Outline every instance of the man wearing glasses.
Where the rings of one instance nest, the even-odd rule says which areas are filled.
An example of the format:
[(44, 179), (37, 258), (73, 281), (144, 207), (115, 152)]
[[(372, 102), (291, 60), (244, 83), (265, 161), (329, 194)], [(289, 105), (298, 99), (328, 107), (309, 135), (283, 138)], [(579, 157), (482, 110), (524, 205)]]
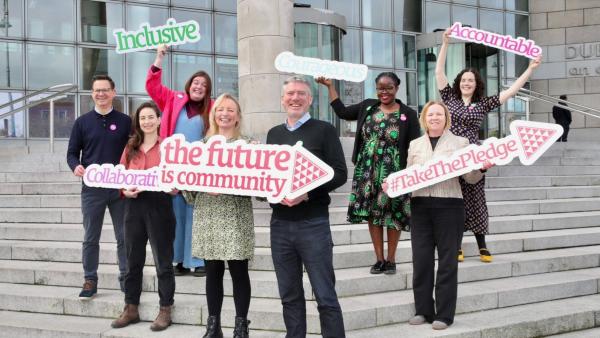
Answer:
[[(76, 119), (71, 132), (67, 153), (67, 162), (75, 176), (83, 177), (86, 167), (92, 164), (110, 163), (115, 165), (119, 164), (120, 158), (128, 139), (131, 129), (131, 120), (129, 116), (117, 111), (113, 107), (113, 100), (116, 94), (114, 82), (108, 75), (97, 75), (92, 80), (92, 98), (95, 104), (94, 109)], [(117, 246), (117, 252), (119, 268), (119, 281), (122, 292), (126, 268), (126, 255), (123, 230), (124, 218), (124, 200), (120, 197), (120, 190), (90, 187), (83, 184), (81, 195), (81, 206), (83, 217), (84, 237), (82, 245), (82, 258), (85, 282), (78, 298), (88, 300), (94, 297), (97, 292), (99, 253), (99, 243), (105, 211), (108, 206), (113, 225)]]
[(302, 140), (304, 147), (334, 169), (334, 178), (327, 183), (295, 199), (284, 198), (279, 204), (270, 204), (273, 210), (270, 231), (272, 256), (276, 274), (288, 338), (306, 336), (306, 307), (302, 280), (304, 264), (318, 305), (321, 327), (321, 332), (324, 337), (345, 337), (342, 312), (335, 289), (335, 277), (332, 260), (333, 245), (330, 228), (328, 209), (330, 202), (329, 192), (343, 185), (347, 179), (347, 169), (341, 144), (335, 129), (331, 124), (311, 118), (308, 110), (312, 102), (311, 88), (308, 82), (300, 77), (292, 77), (285, 81), (283, 88), (282, 105), (287, 115), (285, 123), (272, 128), (267, 134), (267, 144), (284, 144), (293, 145)]

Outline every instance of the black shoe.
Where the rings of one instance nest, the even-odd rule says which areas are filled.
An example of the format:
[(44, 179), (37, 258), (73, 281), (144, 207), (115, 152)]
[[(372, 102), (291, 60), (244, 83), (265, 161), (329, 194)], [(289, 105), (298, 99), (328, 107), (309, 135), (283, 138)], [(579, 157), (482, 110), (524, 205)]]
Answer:
[(383, 274), (390, 275), (396, 274), (396, 263), (394, 262), (386, 261), (384, 267), (385, 270)]
[(194, 269), (193, 276), (198, 277), (202, 277), (206, 276), (206, 271), (204, 266), (200, 267), (197, 267)]
[(249, 329), (248, 327), (250, 323), (251, 322), (244, 317), (235, 317), (235, 327), (233, 333), (233, 338), (249, 338)]
[(209, 316), (207, 320), (207, 324), (206, 326), (207, 330), (203, 337), (204, 338), (223, 338), (223, 334), (220, 323), (220, 318), (217, 316)]
[(82, 300), (89, 300), (93, 298), (97, 293), (97, 282), (93, 280), (86, 280), (84, 283), (83, 287), (79, 295), (79, 299)]
[(174, 268), (174, 275), (177, 276), (183, 276), (188, 274), (192, 271), (189, 269), (184, 267), (182, 263), (178, 263)]
[(378, 261), (371, 267), (370, 272), (372, 274), (380, 274), (384, 272), (385, 270), (385, 261)]

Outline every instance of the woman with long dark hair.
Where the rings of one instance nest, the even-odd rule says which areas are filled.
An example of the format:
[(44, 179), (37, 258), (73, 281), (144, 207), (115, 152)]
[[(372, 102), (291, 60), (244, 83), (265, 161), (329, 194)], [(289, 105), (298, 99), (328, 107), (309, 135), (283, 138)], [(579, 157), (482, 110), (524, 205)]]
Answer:
[[(409, 142), (421, 135), (416, 112), (396, 98), (400, 83), (398, 76), (392, 72), (379, 73), (375, 80), (377, 99), (367, 99), (355, 105), (345, 106), (340, 99), (332, 81), (321, 77), (315, 81), (328, 87), (330, 103), (336, 115), (345, 120), (357, 121), (357, 130), (352, 158), (355, 168), (348, 210), (348, 222), (359, 223), (367, 222), (377, 260), (370, 270), (371, 274), (396, 274), (396, 251), (401, 231), (409, 231), (410, 208), (409, 195), (404, 195), (391, 199), (382, 191), (381, 186), (387, 175), (405, 168)], [(387, 232), (388, 246), (387, 257), (384, 257), (383, 231), (384, 227)]]
[[(138, 309), (142, 288), (143, 270), (145, 263), (147, 242), (149, 241), (152, 249), (157, 274), (160, 311), (150, 328), (154, 331), (165, 330), (171, 323), (171, 310), (174, 302), (175, 280), (172, 262), (173, 256), (173, 241), (175, 229), (175, 218), (170, 195), (164, 192), (144, 191), (133, 188), (123, 190), (122, 194), (126, 197), (124, 234), (127, 257), (127, 271), (125, 277), (125, 306), (121, 315), (110, 324), (114, 328), (120, 328), (140, 321)], [(159, 135), (160, 117), (160, 112), (157, 106), (152, 102), (145, 102), (138, 107), (133, 118), (133, 132), (122, 155), (120, 163), (128, 169), (143, 170), (158, 166), (160, 162), (160, 139)]]
[[(479, 130), (486, 114), (503, 104), (517, 93), (519, 89), (523, 87), (533, 72), (541, 62), (541, 56), (531, 62), (523, 74), (507, 89), (496, 95), (485, 96), (485, 85), (478, 71), (473, 68), (463, 69), (455, 78), (451, 87), (448, 82), (445, 72), (445, 62), (450, 36), (450, 27), (443, 33), (443, 42), (437, 60), (435, 72), (438, 89), (444, 103), (449, 109), (452, 119), (451, 132), (455, 135), (467, 138), (471, 144), (479, 144)], [(466, 210), (465, 231), (469, 230), (474, 233), (479, 249), (480, 261), (485, 262), (492, 262), (492, 257), (485, 240), (485, 236), (488, 232), (488, 212), (484, 190), (485, 182), (485, 177), (475, 184), (468, 184), (462, 178), (460, 181)], [(461, 263), (465, 257), (461, 247), (458, 252), (458, 259)]]
[[(168, 49), (166, 46), (162, 45), (157, 48), (157, 54), (154, 63), (149, 70), (146, 81), (146, 91), (163, 113), (161, 121), (162, 125), (160, 136), (165, 138), (175, 134), (183, 134), (187, 142), (194, 142), (202, 139), (209, 126), (208, 119), (209, 112), (212, 105), (211, 95), (212, 85), (209, 75), (203, 71), (199, 71), (191, 75), (186, 82), (183, 92), (174, 91), (163, 85), (161, 81), (162, 71), (162, 63)], [(177, 265), (175, 269), (175, 275), (184, 275), (194, 269), (194, 276), (204, 276), (204, 260), (192, 256), (191, 247), (193, 208), (186, 203), (182, 195), (179, 194), (173, 197), (173, 205), (177, 221), (176, 232), (174, 244), (174, 261)]]

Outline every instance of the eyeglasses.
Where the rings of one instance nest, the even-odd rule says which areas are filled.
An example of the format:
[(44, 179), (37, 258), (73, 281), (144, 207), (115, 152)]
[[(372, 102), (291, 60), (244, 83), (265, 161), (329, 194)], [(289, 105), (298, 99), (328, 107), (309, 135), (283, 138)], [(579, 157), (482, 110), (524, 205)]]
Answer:
[(394, 91), (395, 89), (395, 87), (391, 86), (389, 87), (378, 87), (377, 86), (376, 91), (381, 93), (385, 92), (390, 93)]
[(98, 94), (103, 93), (101, 94), (106, 94), (113, 91), (114, 90), (110, 88), (106, 88), (104, 89), (95, 89), (94, 88), (93, 93)]

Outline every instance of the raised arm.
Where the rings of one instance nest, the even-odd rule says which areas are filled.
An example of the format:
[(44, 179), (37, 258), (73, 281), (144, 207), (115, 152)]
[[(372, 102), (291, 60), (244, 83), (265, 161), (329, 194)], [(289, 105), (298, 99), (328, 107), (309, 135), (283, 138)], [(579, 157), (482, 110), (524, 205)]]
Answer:
[(441, 90), (447, 86), (448, 82), (445, 72), (445, 64), (447, 52), (450, 36), (450, 27), (443, 33), (443, 41), (437, 59), (435, 71), (436, 81), (438, 90)]
[(528, 67), (514, 83), (507, 89), (499, 93), (499, 100), (501, 104), (504, 104), (507, 100), (516, 95), (519, 89), (523, 87), (533, 72), (535, 68), (537, 68), (541, 62), (541, 54), (536, 59), (531, 61)]
[(336, 99), (340, 97), (339, 96), (333, 84), (333, 80), (325, 78), (326, 77), (318, 77), (314, 80), (318, 83), (324, 85), (328, 88), (328, 92), (330, 100), (330, 102), (332, 102)]
[(146, 82), (146, 90), (148, 94), (155, 102), (158, 106), (160, 110), (164, 110), (166, 104), (166, 100), (172, 91), (172, 90), (162, 84), (162, 66), (163, 60), (167, 52), (168, 47), (164, 45), (160, 45), (157, 49), (157, 54), (155, 60), (153, 64), (148, 71)]

